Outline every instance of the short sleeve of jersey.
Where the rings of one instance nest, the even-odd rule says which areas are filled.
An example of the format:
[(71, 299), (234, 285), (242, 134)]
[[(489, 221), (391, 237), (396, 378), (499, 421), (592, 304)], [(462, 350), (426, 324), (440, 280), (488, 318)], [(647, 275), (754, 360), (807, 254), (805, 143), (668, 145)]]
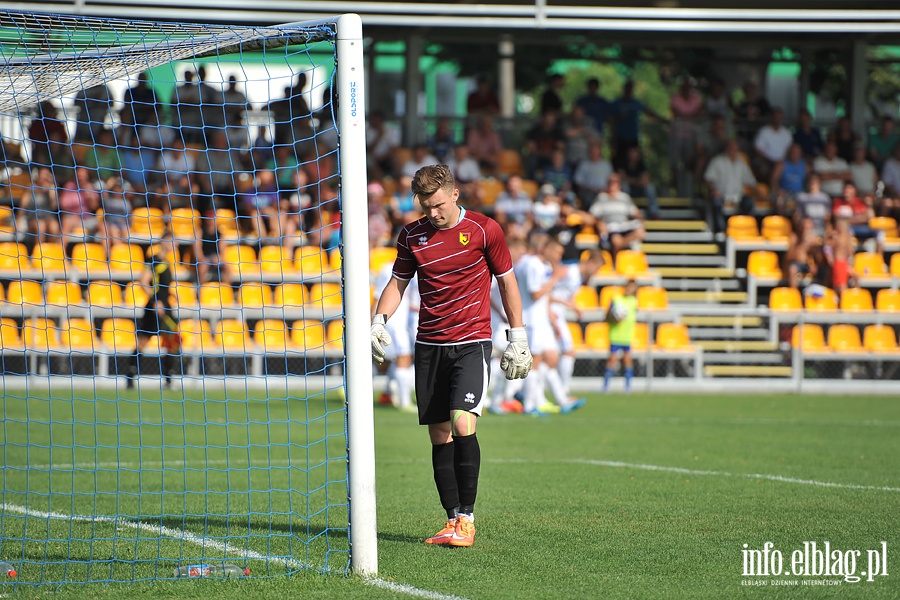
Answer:
[(484, 222), (485, 247), (484, 252), (491, 274), (495, 276), (500, 276), (509, 273), (513, 268), (512, 261), (506, 241), (501, 228), (497, 222), (487, 217)]
[(416, 269), (416, 262), (409, 247), (408, 240), (408, 229), (404, 228), (399, 235), (397, 241), (397, 257), (394, 263), (392, 272), (393, 276), (401, 280), (407, 281), (412, 279), (415, 275)]

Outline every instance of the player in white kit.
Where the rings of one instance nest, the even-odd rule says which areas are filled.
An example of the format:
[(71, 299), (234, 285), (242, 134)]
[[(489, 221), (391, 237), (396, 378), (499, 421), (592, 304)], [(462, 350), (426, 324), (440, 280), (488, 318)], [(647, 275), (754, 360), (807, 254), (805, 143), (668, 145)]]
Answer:
[[(497, 279), (493, 278), (491, 288), (491, 325), (493, 333), (492, 343), (493, 349), (491, 364), (491, 372), (498, 372), (501, 356), (507, 344), (505, 332), (508, 326)], [(493, 384), (488, 401), (488, 410), (496, 414), (501, 414), (509, 412), (522, 412), (522, 404), (512, 398), (522, 389), (525, 380), (519, 379), (509, 380), (500, 377), (491, 379)], [(527, 251), (526, 244), (522, 238), (509, 238), (507, 242), (514, 267), (518, 264)]]
[[(402, 410), (412, 410), (412, 392), (415, 380), (415, 372), (413, 364), (413, 346), (412, 342), (415, 338), (415, 328), (417, 321), (417, 312), (411, 311), (410, 307), (413, 302), (418, 303), (418, 293), (416, 289), (406, 292), (393, 317), (384, 325), (393, 341), (386, 349), (385, 361), (389, 363), (387, 369), (387, 392), (393, 405)], [(392, 276), (392, 266), (390, 262), (382, 268), (375, 280), (376, 302)]]

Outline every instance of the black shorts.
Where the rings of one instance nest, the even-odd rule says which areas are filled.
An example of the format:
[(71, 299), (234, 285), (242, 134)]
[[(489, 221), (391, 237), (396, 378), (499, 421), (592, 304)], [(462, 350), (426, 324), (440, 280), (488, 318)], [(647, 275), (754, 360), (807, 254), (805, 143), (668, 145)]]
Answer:
[(415, 343), (415, 383), (420, 425), (444, 423), (450, 421), (450, 410), (465, 410), (480, 417), (487, 390), (490, 373), (490, 358), (493, 344), (489, 341), (449, 345), (434, 345)]
[(137, 336), (151, 336), (163, 334), (173, 334), (178, 332), (178, 321), (173, 310), (169, 308), (165, 309), (163, 317), (160, 317), (155, 306), (147, 306), (138, 324), (137, 331)]

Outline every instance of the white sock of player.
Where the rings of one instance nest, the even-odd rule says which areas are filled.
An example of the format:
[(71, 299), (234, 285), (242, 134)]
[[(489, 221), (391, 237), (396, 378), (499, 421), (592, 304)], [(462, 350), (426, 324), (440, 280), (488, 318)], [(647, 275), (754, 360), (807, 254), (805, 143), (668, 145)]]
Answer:
[(541, 363), (538, 368), (531, 372), (525, 380), (524, 397), (524, 408), (525, 412), (535, 411), (544, 399), (544, 384), (543, 380), (546, 369), (546, 365)]
[(505, 400), (513, 399), (516, 394), (523, 390), (526, 380), (521, 379), (507, 380), (503, 377), (504, 395), (500, 399), (501, 402)]
[(568, 402), (568, 395), (559, 373), (556, 369), (547, 368), (545, 378), (546, 384), (558, 406), (565, 406)]
[(400, 408), (405, 408), (411, 405), (411, 396), (415, 375), (413, 366), (397, 368), (395, 374), (398, 387), (398, 404)]
[(567, 394), (570, 388), (575, 366), (575, 356), (564, 354), (559, 359), (558, 369), (562, 382)]

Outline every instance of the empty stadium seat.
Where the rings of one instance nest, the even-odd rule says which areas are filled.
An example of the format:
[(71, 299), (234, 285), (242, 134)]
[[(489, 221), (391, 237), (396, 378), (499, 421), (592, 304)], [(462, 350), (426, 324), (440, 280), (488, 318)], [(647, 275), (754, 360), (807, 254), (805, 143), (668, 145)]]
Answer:
[(747, 271), (750, 274), (760, 278), (767, 278), (782, 279), (782, 272), (779, 262), (779, 257), (775, 252), (766, 250), (758, 250), (750, 253), (748, 259)]
[(254, 341), (264, 352), (283, 352), (290, 346), (288, 334), (284, 321), (279, 320), (268, 319), (258, 321), (255, 328), (254, 337)]
[(624, 287), (622, 286), (609, 285), (604, 287), (600, 290), (599, 299), (599, 306), (604, 310), (608, 310), (613, 299), (622, 296), (624, 293)]
[(102, 321), (100, 338), (102, 343), (113, 352), (117, 354), (132, 354), (136, 347), (136, 336), (135, 323), (133, 320), (125, 318), (112, 318)]
[(256, 252), (252, 247), (245, 245), (230, 245), (225, 248), (222, 259), (223, 262), (231, 266), (233, 272), (240, 274), (241, 276), (254, 274), (258, 275), (260, 272), (260, 266), (257, 260)]
[(866, 326), (863, 335), (863, 347), (873, 353), (894, 353), (898, 351), (896, 335), (894, 329), (890, 326), (882, 324), (874, 324)]
[(518, 150), (512, 149), (504, 149), (500, 151), (499, 162), (499, 170), (504, 176), (516, 175), (522, 176), (523, 172), (522, 157)]
[(726, 229), (727, 236), (737, 241), (756, 241), (760, 239), (758, 225), (755, 217), (747, 215), (734, 215), (728, 218)]
[(788, 242), (792, 229), (790, 220), (783, 216), (779, 215), (770, 215), (765, 217), (762, 222), (762, 227), (761, 234), (767, 241), (774, 242)]
[(638, 288), (636, 296), (637, 298), (637, 305), (639, 310), (665, 310), (669, 308), (668, 295), (666, 289), (661, 287), (647, 286)]
[[(7, 294), (7, 301), (12, 304), (25, 305), (42, 305), (44, 301), (43, 287), (39, 282), (27, 280), (16, 280), (10, 282)], [(78, 301), (80, 301), (80, 290), (79, 297)]]
[(339, 274), (342, 266), (342, 257), (340, 248), (333, 248), (329, 253), (328, 257), (329, 261), (330, 271)]
[(16, 276), (21, 276), (22, 272), (30, 269), (30, 259), (24, 244), (12, 242), (4, 242), (0, 244), (0, 270), (9, 271), (13, 271), (19, 275)]
[(129, 282), (125, 287), (123, 293), (123, 305), (131, 307), (142, 307), (146, 306), (149, 296), (149, 290), (144, 286), (137, 282)]
[(617, 273), (623, 276), (631, 278), (640, 276), (648, 272), (649, 268), (646, 256), (641, 252), (626, 249), (618, 252), (616, 256), (616, 269)]
[(129, 220), (131, 233), (134, 237), (145, 239), (150, 239), (161, 238), (165, 232), (166, 226), (164, 212), (158, 208), (142, 207), (134, 209)]
[(234, 211), (229, 209), (216, 209), (215, 216), (216, 227), (220, 237), (226, 240), (234, 240), (240, 237), (236, 215)]
[(900, 233), (898, 233), (898, 225), (897, 220), (892, 217), (880, 216), (882, 217), (873, 217), (869, 219), (869, 226), (873, 229), (884, 231), (887, 238), (895, 238), (900, 237)]
[(59, 348), (59, 330), (53, 322), (44, 318), (33, 318), (25, 321), (23, 328), (23, 341), (26, 348), (30, 350), (35, 350), (46, 351)]
[(35, 269), (39, 269), (44, 272), (45, 276), (49, 272), (59, 273), (60, 274), (66, 270), (65, 252), (62, 244), (51, 242), (43, 242), (45, 243), (36, 244), (32, 253), (32, 264)]
[(64, 323), (61, 329), (60, 343), (63, 349), (74, 351), (90, 352), (94, 349), (95, 343), (93, 326), (86, 319), (70, 319)]
[(311, 285), (308, 303), (312, 304), (326, 306), (342, 306), (342, 292), (340, 284), (334, 283), (326, 283), (318, 284)]
[(285, 250), (282, 246), (265, 246), (260, 249), (259, 260), (262, 272), (267, 273), (273, 273), (282, 275), (293, 273), (295, 269), (294, 261), (290, 255), (290, 251)]
[(324, 349), (325, 341), (325, 335), (323, 323), (318, 321), (305, 320), (303, 321), (297, 321), (293, 324), (291, 334), (291, 339), (294, 345), (299, 349), (306, 352)]
[(304, 279), (312, 279), (320, 277), (324, 273), (330, 272), (331, 268), (329, 264), (327, 252), (316, 246), (301, 246), (295, 250), (294, 257), (294, 267)]
[(598, 351), (606, 351), (610, 349), (609, 334), (609, 327), (607, 322), (591, 322), (585, 327), (584, 342), (588, 349)]
[(182, 349), (189, 352), (200, 353), (213, 350), (216, 346), (212, 336), (212, 332), (209, 322), (205, 320), (186, 319), (179, 322), (179, 329), (182, 340)]
[(576, 351), (585, 349), (584, 335), (580, 324), (575, 322), (567, 322), (567, 326), (571, 335), (573, 346)]
[(855, 312), (866, 312), (874, 310), (872, 296), (869, 290), (862, 288), (848, 288), (842, 294), (840, 298), (840, 308), (842, 311)]
[(215, 327), (215, 339), (219, 346), (227, 352), (243, 353), (253, 348), (245, 321), (229, 319), (218, 321)]
[(578, 247), (583, 247), (598, 246), (601, 241), (600, 237), (597, 233), (595, 228), (591, 226), (584, 226), (575, 236), (574, 241)]
[(82, 274), (86, 274), (91, 278), (101, 278), (108, 279), (110, 275), (110, 267), (105, 248), (101, 244), (88, 242), (76, 244), (72, 249), (71, 254), (71, 264), (75, 268)]
[(604, 264), (599, 268), (596, 274), (600, 276), (609, 275), (613, 275), (615, 272), (615, 265), (612, 256), (610, 252), (606, 250), (600, 250), (604, 260)]
[(900, 277), (900, 252), (896, 252), (891, 256), (890, 265), (890, 275), (894, 277)]
[(589, 286), (581, 286), (576, 293), (574, 297), (574, 303), (577, 308), (581, 310), (591, 310), (599, 307), (599, 300), (596, 288)]
[(478, 188), (482, 205), (489, 207), (493, 206), (499, 196), (504, 190), (504, 184), (499, 180), (492, 178), (480, 179), (476, 184)]
[(884, 312), (900, 312), (900, 290), (884, 289), (878, 291), (876, 298), (876, 310)]
[(175, 282), (170, 292), (170, 298), (174, 301), (176, 306), (181, 307), (196, 307), (199, 303), (198, 298), (197, 289), (193, 284), (185, 282)]
[(344, 323), (343, 319), (333, 319), (327, 323), (325, 343), (327, 349), (343, 351), (344, 346), (343, 338), (344, 328)]
[(136, 244), (116, 244), (110, 250), (109, 263), (111, 271), (120, 272), (130, 272), (135, 279), (140, 277), (146, 266), (143, 252), (140, 246)]
[(786, 287), (777, 287), (772, 290), (769, 297), (769, 308), (774, 311), (794, 311), (803, 309), (802, 297), (798, 289)]
[(217, 282), (210, 282), (201, 284), (199, 294), (199, 302), (201, 307), (217, 310), (227, 307), (232, 307), (235, 303), (234, 291), (230, 285), (224, 284)]
[(261, 283), (249, 282), (241, 285), (239, 290), (240, 304), (245, 308), (260, 308), (272, 305), (273, 295), (271, 286)]
[(646, 351), (649, 346), (650, 340), (650, 335), (647, 323), (637, 322), (634, 328), (631, 347), (633, 351), (638, 352)]
[(889, 276), (887, 267), (881, 254), (877, 253), (861, 252), (854, 255), (853, 260), (853, 268), (858, 277), (865, 279), (885, 278)]
[(801, 347), (801, 332), (802, 334), (802, 350), (805, 352), (825, 352), (828, 350), (825, 343), (825, 338), (823, 330), (821, 326), (817, 324), (806, 324), (802, 326), (797, 325), (792, 328), (792, 347)]
[(80, 285), (74, 282), (56, 281), (48, 284), (47, 291), (47, 304), (52, 305), (65, 306), (82, 303), (82, 291)]
[(176, 208), (171, 211), (170, 220), (170, 227), (174, 238), (182, 240), (193, 240), (197, 238), (200, 230), (200, 216), (198, 211), (190, 208)]
[(306, 288), (303, 284), (297, 283), (287, 283), (276, 287), (273, 294), (273, 305), (289, 308), (296, 308), (301, 306), (307, 302), (307, 293)]
[(107, 281), (95, 282), (90, 283), (87, 293), (88, 303), (94, 306), (110, 307), (121, 305), (123, 301), (122, 296), (122, 290), (120, 285), (116, 283)]
[(805, 306), (806, 310), (818, 312), (836, 310), (838, 307), (838, 300), (836, 292), (830, 288), (822, 288), (823, 292), (821, 297), (816, 297), (810, 294), (805, 294)]
[(377, 247), (370, 250), (370, 271), (375, 274), (380, 273), (383, 267), (387, 264), (391, 264), (395, 261), (397, 254), (396, 248), (390, 247)]
[(522, 186), (521, 184), (522, 191), (526, 193), (531, 199), (537, 198), (539, 191), (539, 185), (537, 181), (529, 179), (522, 179)]
[(680, 323), (661, 323), (657, 329), (656, 342), (656, 348), (666, 351), (686, 351), (693, 350), (688, 330), (686, 326)]
[(828, 332), (828, 347), (836, 352), (860, 352), (864, 351), (860, 338), (859, 330), (855, 325), (841, 324), (830, 325)]
[(14, 320), (10, 318), (2, 318), (0, 321), (0, 349), (7, 350), (20, 350), (24, 348), (19, 329)]

